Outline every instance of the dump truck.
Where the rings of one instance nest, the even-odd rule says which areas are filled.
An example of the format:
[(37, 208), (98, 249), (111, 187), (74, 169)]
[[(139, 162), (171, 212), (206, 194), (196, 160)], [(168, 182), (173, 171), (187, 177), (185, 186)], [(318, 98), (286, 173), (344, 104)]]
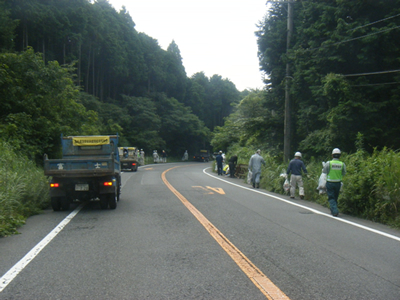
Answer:
[(134, 172), (138, 171), (138, 164), (139, 166), (138, 159), (138, 149), (135, 147), (118, 147), (119, 151), (121, 167), (121, 170), (128, 170)]
[(210, 160), (210, 156), (208, 150), (201, 150), (193, 156), (194, 161), (208, 162)]
[(75, 202), (98, 201), (102, 209), (115, 209), (119, 200), (121, 187), (121, 177), (120, 158), (118, 148), (118, 135), (100, 136), (65, 136), (61, 135), (62, 153), (62, 159), (49, 159), (46, 153), (44, 156), (44, 174), (50, 178), (50, 189), (51, 205), (54, 211), (65, 210), (69, 210), (70, 204)]

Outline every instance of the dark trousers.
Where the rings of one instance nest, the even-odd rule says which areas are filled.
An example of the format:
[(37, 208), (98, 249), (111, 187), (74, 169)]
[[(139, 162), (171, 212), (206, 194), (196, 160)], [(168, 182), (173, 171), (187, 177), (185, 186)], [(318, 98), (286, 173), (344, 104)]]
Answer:
[(233, 178), (234, 178), (235, 170), (235, 164), (233, 163), (229, 163), (230, 177)]
[(329, 182), (329, 180), (326, 184), (327, 193), (328, 197), (328, 201), (330, 206), (330, 208), (332, 215), (336, 215), (339, 213), (338, 206), (338, 199), (341, 186), (341, 183), (339, 182)]
[(218, 175), (222, 175), (222, 163), (220, 164), (217, 163), (217, 167)]

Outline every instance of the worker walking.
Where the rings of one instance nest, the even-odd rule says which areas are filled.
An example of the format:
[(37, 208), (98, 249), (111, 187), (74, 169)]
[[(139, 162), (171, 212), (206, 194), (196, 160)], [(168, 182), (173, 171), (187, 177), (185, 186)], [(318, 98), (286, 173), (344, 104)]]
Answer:
[(187, 149), (184, 153), (183, 158), (182, 156), (182, 161), (187, 161), (188, 159), (188, 154)]
[(291, 175), (290, 176), (290, 198), (294, 200), (295, 196), (296, 186), (300, 187), (299, 188), (299, 195), (301, 199), (304, 199), (304, 190), (302, 176), (302, 172), (307, 175), (307, 170), (305, 166), (305, 165), (301, 159), (302, 155), (300, 152), (296, 152), (294, 156), (294, 159), (291, 160), (287, 169), (287, 176)]
[(145, 153), (143, 149), (140, 150), (139, 164), (142, 166), (145, 164)]
[(332, 160), (327, 162), (324, 166), (323, 171), (327, 176), (326, 183), (326, 189), (331, 212), (334, 217), (339, 216), (338, 204), (338, 200), (339, 194), (342, 184), (342, 179), (346, 172), (346, 166), (343, 162), (339, 160), (341, 153), (340, 149), (336, 148), (332, 150)]
[(155, 151), (154, 149), (153, 154), (153, 161), (154, 163), (158, 163), (159, 161), (159, 156), (156, 149)]
[(252, 155), (249, 161), (248, 169), (252, 172), (252, 178), (251, 180), (253, 188), (259, 188), (260, 183), (261, 169), (261, 164), (265, 165), (265, 161), (261, 155), (260, 154), (261, 150), (259, 148), (254, 155)]
[(223, 163), (222, 151), (219, 151), (218, 155), (216, 157), (217, 169), (218, 175), (222, 175)]

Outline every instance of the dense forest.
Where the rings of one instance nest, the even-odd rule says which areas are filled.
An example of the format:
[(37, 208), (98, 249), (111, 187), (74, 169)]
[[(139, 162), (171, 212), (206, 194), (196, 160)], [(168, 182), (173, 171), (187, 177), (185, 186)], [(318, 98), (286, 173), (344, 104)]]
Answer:
[(252, 144), (278, 156), (282, 156), (284, 136), (285, 86), (288, 81), (291, 110), (290, 151), (300, 150), (310, 157), (324, 155), (334, 145), (346, 152), (357, 151), (355, 143), (358, 136), (362, 136), (366, 150), (370, 152), (375, 148), (400, 149), (400, 127), (396, 124), (400, 106), (399, 66), (400, 40), (400, 1), (343, 1), (339, 0), (317, 1), (293, 1), (293, 26), (290, 43), (287, 44), (288, 2), (271, 2), (265, 19), (259, 22), (255, 37), (258, 41), (260, 68), (266, 75), (264, 91), (238, 91), (233, 83), (217, 74), (208, 79), (201, 71), (187, 78), (178, 46), (173, 40), (166, 51), (160, 47), (156, 39), (135, 30), (135, 23), (125, 9), (118, 12), (105, 0), (0, 0), (0, 94), (3, 106), (0, 115), (1, 138), (38, 159), (44, 152), (55, 155), (59, 152), (59, 134), (109, 134), (118, 132), (124, 145), (137, 145), (148, 153), (155, 149), (166, 149), (170, 154), (179, 155), (186, 150), (192, 152), (211, 143), (214, 149), (228, 149), (237, 144), (244, 146)]
[(234, 103), (238, 103), (242, 95), (232, 82), (216, 74), (210, 78), (199, 72), (188, 78), (183, 65), (178, 45), (173, 40), (166, 50), (161, 49), (156, 39), (135, 30), (135, 23), (124, 9), (118, 12), (105, 0), (0, 0), (0, 96), (3, 102), (0, 117), (1, 138), (37, 160), (46, 152), (51, 156), (58, 155), (60, 135), (110, 134), (118, 133), (121, 137), (121, 145), (141, 147), (149, 154), (154, 149), (164, 149), (171, 155), (182, 155), (186, 149), (191, 153), (203, 147), (209, 147), (210, 134), (214, 127), (223, 125), (223, 120), (231, 113)]

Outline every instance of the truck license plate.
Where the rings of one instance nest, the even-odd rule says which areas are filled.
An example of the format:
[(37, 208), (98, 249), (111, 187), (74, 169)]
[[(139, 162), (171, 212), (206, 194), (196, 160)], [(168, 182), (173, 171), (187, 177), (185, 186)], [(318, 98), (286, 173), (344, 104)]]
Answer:
[(89, 191), (89, 184), (75, 184), (75, 191)]

